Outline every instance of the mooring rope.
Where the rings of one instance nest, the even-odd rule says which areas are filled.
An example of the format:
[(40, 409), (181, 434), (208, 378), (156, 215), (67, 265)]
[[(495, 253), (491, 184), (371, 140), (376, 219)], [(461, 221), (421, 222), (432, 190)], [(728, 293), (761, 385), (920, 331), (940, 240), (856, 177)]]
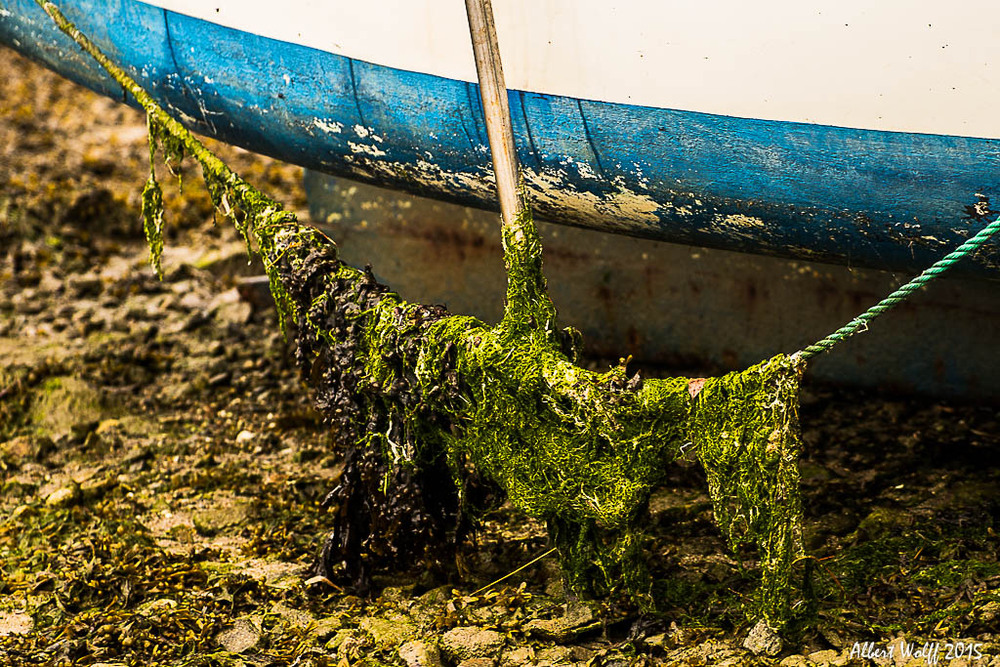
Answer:
[(860, 331), (867, 330), (868, 323), (904, 301), (923, 286), (946, 271), (962, 259), (978, 249), (1000, 230), (1000, 216), (949, 254), (936, 262), (910, 281), (893, 292), (863, 313), (859, 315), (842, 327), (821, 340), (797, 352), (794, 356), (806, 360), (826, 351)]

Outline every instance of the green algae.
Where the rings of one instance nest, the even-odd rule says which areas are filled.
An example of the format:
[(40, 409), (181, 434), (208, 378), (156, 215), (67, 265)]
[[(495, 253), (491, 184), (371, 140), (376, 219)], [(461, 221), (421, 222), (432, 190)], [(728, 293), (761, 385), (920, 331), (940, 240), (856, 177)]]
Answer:
[[(217, 637), (241, 616), (279, 603), (300, 604), (307, 601), (301, 587), (285, 589), (249, 579), (230, 564), (211, 560), (219, 556), (208, 550), (183, 555), (164, 551), (136, 518), (143, 509), (121, 488), (97, 502), (54, 508), (40, 501), (20, 506), (16, 514), (0, 521), (0, 551), (4, 565), (0, 591), (7, 601), (20, 600), (29, 610), (34, 630), (24, 634), (0, 635), (0, 655), (8, 665), (129, 664), (142, 665), (246, 665), (248, 658), (220, 649)], [(317, 642), (304, 629), (288, 627), (275, 618), (266, 618), (266, 657), (277, 664), (289, 664), (309, 651), (308, 644)]]
[(777, 357), (741, 373), (730, 374), (715, 382), (707, 382), (699, 395), (701, 407), (693, 418), (697, 455), (707, 474), (716, 520), (734, 551), (744, 542), (752, 542), (760, 550), (762, 575), (761, 602), (764, 609), (782, 609), (794, 559), (802, 557), (801, 511), (798, 462), (801, 450), (798, 416), (798, 382), (801, 363), (796, 358)]
[[(977, 526), (951, 525), (947, 519), (939, 515), (928, 521), (921, 521), (903, 531), (898, 531), (843, 547), (818, 570), (816, 580), (818, 599), (826, 601), (827, 614), (855, 623), (861, 620), (863, 630), (883, 633), (934, 634), (947, 627), (947, 636), (965, 636), (991, 628), (996, 617), (1000, 564), (997, 560), (996, 535), (989, 519)], [(864, 617), (856, 620), (859, 605), (864, 607)]]
[[(351, 350), (348, 364), (322, 369), (331, 382), (317, 387), (328, 413), (340, 406), (332, 396), (361, 395), (355, 414), (366, 424), (365, 432), (356, 434), (363, 450), (376, 449), (393, 468), (430, 466), (444, 453), (460, 494), (470, 469), (499, 485), (510, 503), (547, 523), (571, 585), (580, 592), (601, 595), (622, 588), (651, 603), (641, 526), (650, 492), (662, 481), (669, 462), (688, 452), (698, 457), (708, 472), (716, 516), (734, 548), (747, 541), (760, 549), (764, 573), (758, 608), (777, 625), (788, 613), (789, 576), (793, 559), (801, 555), (797, 459), (799, 451), (797, 413), (798, 361), (780, 356), (746, 371), (693, 384), (686, 379), (648, 380), (628, 376), (622, 366), (601, 374), (576, 367), (562, 350), (552, 320), (542, 318), (546, 305), (527, 318), (507, 319), (492, 327), (471, 318), (432, 313), (387, 291), (371, 293), (357, 270), (330, 261), (326, 268), (311, 263), (321, 254), (317, 245), (310, 261), (292, 262), (288, 275), (314, 275), (317, 283), (307, 290), (293, 289), (294, 301), (311, 304), (304, 319), (311, 324), (313, 343), (300, 347), (310, 363), (322, 365), (323, 347), (345, 345)], [(392, 474), (383, 472), (381, 491), (386, 494)], [(349, 392), (342, 386), (347, 373), (355, 377)]]
[[(756, 608), (771, 625), (780, 626), (788, 616), (792, 561), (801, 555), (801, 509), (796, 462), (799, 452), (797, 396), (801, 362), (781, 355), (748, 370), (708, 380), (629, 378), (623, 364), (602, 374), (573, 365), (578, 333), (557, 328), (556, 310), (548, 296), (541, 267), (541, 244), (528, 211), (503, 232), (508, 284), (504, 318), (496, 326), (405, 301), (363, 272), (340, 263), (334, 244), (238, 177), (154, 102), (136, 83), (106, 58), (49, 3), (39, 2), (60, 26), (98, 60), (148, 112), (151, 159), (161, 144), (168, 158), (191, 154), (202, 166), (213, 204), (240, 230), (249, 251), (262, 258), (282, 321), (298, 322), (298, 359), (317, 387), (317, 404), (338, 427), (343, 444), (359, 454), (348, 464), (337, 502), (369, 512), (363, 521), (354, 515), (333, 546), (361, 560), (405, 555), (402, 544), (418, 532), (428, 543), (441, 534), (439, 524), (471, 510), (466, 498), (475, 479), (489, 480), (515, 506), (547, 523), (570, 585), (584, 594), (601, 595), (624, 589), (646, 604), (652, 603), (642, 527), (650, 492), (661, 482), (670, 463), (681, 456), (695, 456), (705, 468), (717, 520), (730, 545), (755, 544), (761, 556), (762, 582)], [(152, 170), (143, 193), (143, 215), (155, 270), (162, 250), (162, 196)], [(427, 472), (446, 468), (460, 502), (457, 509), (439, 497), (441, 478)]]
[(100, 393), (91, 385), (85, 381), (73, 376), (56, 376), (45, 379), (34, 391), (29, 419), (38, 434), (54, 437), (70, 433), (81, 425), (97, 422), (107, 414)]
[(5, 368), (0, 368), (0, 440), (4, 440), (15, 435), (18, 429), (30, 413), (30, 406), (31, 396), (29, 374), (27, 370), (12, 364)]

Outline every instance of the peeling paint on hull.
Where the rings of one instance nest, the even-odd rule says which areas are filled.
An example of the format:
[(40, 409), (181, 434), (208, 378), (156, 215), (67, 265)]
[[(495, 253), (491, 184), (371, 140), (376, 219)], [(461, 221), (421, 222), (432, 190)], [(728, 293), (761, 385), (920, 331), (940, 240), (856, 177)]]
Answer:
[[(540, 217), (561, 223), (686, 244), (895, 270), (921, 269), (983, 225), (965, 214), (980, 198), (1000, 201), (1000, 140), (843, 128), (583, 100), (525, 91), (509, 93), (517, 146), (530, 196)], [(381, 66), (303, 46), (249, 34), (129, 0), (65, 0), (61, 9), (174, 114), (195, 130), (306, 167), (484, 209), (496, 206), (486, 138), (476, 84)], [(123, 94), (58, 32), (32, 0), (4, 0), (6, 13), (0, 17), (0, 43), (7, 44), (79, 82), (121, 100)], [(964, 265), (965, 272), (996, 276), (1000, 252), (993, 244)]]

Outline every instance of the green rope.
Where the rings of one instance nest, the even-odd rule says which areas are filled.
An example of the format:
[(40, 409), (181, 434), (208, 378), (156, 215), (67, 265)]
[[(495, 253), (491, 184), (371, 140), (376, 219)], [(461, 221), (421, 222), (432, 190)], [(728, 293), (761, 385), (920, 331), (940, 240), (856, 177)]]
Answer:
[(828, 350), (838, 343), (863, 330), (867, 330), (868, 323), (907, 299), (910, 295), (941, 274), (963, 258), (978, 249), (1000, 229), (1000, 218), (998, 218), (956, 249), (938, 261), (907, 283), (830, 335), (796, 353), (796, 357), (806, 360)]

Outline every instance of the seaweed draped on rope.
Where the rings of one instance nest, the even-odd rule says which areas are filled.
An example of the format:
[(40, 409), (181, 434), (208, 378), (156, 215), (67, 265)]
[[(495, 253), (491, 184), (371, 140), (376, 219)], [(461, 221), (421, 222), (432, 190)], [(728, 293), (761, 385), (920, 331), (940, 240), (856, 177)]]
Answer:
[[(649, 496), (678, 457), (696, 457), (706, 471), (716, 519), (732, 549), (749, 542), (759, 549), (762, 576), (757, 609), (775, 627), (788, 618), (791, 562), (801, 554), (801, 509), (797, 463), (800, 447), (797, 413), (801, 361), (781, 355), (741, 372), (706, 380), (629, 378), (623, 365), (601, 374), (574, 365), (576, 332), (558, 329), (541, 270), (541, 243), (528, 213), (503, 234), (509, 284), (505, 315), (495, 326), (439, 308), (407, 303), (364, 271), (342, 264), (333, 243), (241, 179), (156, 104), (131, 78), (107, 59), (49, 3), (39, 2), (146, 110), (149, 117), (151, 158), (161, 143), (169, 160), (186, 153), (201, 163), (214, 203), (239, 228), (250, 252), (261, 255), (283, 319), (296, 322), (297, 358), (315, 387), (317, 405), (329, 419), (348, 454), (342, 482), (326, 499), (338, 509), (335, 527), (320, 562), (328, 573), (341, 569), (362, 582), (378, 567), (405, 559), (442, 557), (442, 546), (462, 538), (462, 517), (474, 514), (483, 484), (501, 492), (515, 507), (546, 522), (569, 583), (582, 594), (604, 594), (623, 587), (641, 601), (649, 601), (651, 586), (644, 549), (643, 521)], [(162, 202), (153, 173), (144, 191), (144, 216), (155, 267), (159, 259)]]
[[(284, 254), (278, 271), (298, 314), (298, 355), (317, 388), (319, 407), (336, 422), (352, 452), (343, 484), (329, 499), (340, 508), (340, 521), (324, 559), (329, 567), (346, 559), (357, 570), (369, 562), (426, 556), (419, 548), (440, 543), (443, 519), (459, 510), (441, 495), (442, 471), (447, 471), (460, 498), (470, 477), (483, 478), (499, 486), (510, 503), (547, 523), (571, 585), (578, 591), (601, 595), (622, 585), (641, 598), (649, 595), (641, 528), (649, 493), (662, 481), (670, 463), (682, 455), (696, 456), (706, 469), (717, 520), (733, 548), (746, 540), (758, 545), (762, 556), (764, 613), (776, 620), (785, 614), (791, 561), (800, 551), (799, 529), (797, 392), (799, 369), (792, 359), (780, 356), (742, 372), (704, 381), (629, 379), (623, 366), (601, 374), (575, 366), (564, 350), (564, 338), (533, 316), (519, 320), (511, 312), (496, 326), (405, 301), (363, 273), (339, 263), (331, 245), (306, 228), (279, 230), (277, 246), (301, 250)], [(405, 488), (413, 495), (402, 505), (393, 488)], [(425, 535), (411, 550), (412, 534)]]

